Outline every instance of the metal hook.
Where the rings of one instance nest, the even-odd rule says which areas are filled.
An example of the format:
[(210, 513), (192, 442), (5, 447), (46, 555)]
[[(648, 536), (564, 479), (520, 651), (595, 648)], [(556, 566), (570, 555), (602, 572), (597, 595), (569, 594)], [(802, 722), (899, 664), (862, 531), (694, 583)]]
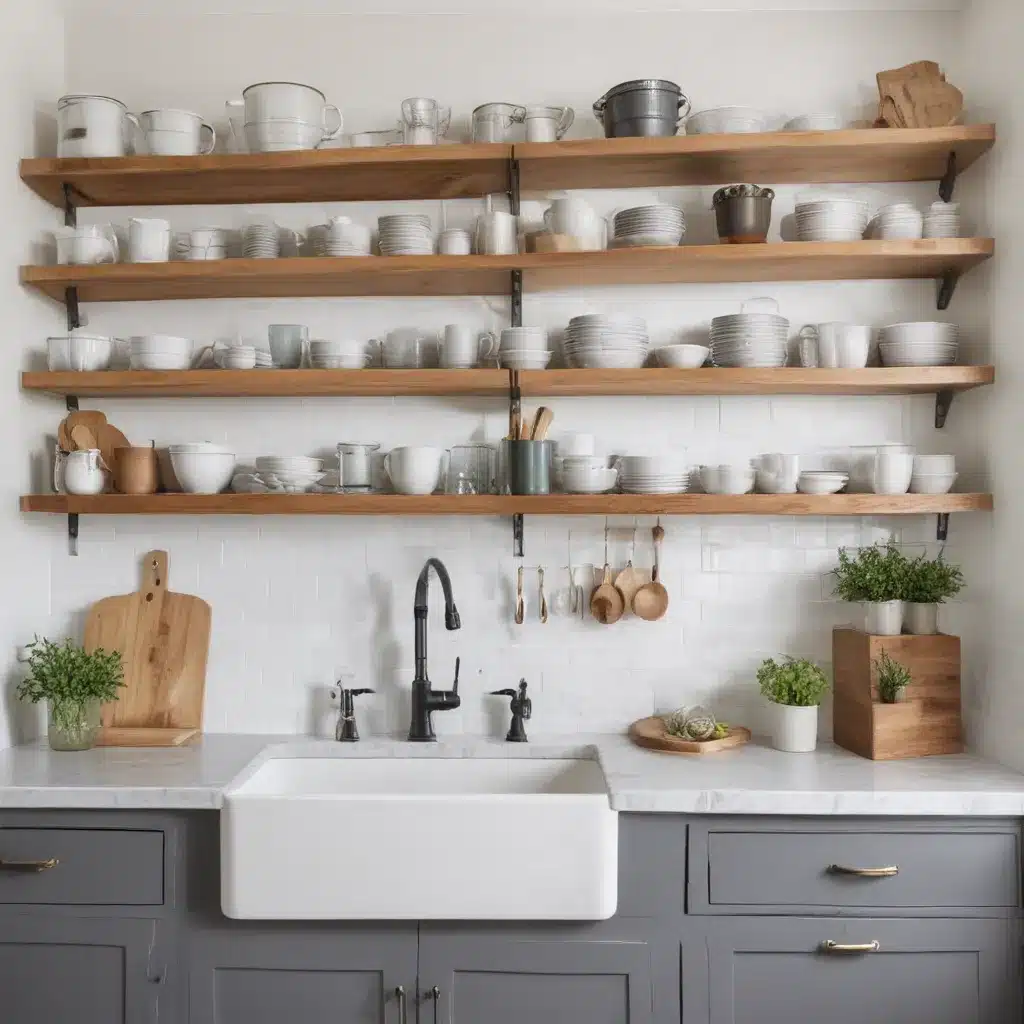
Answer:
[(609, 554), (609, 522), (607, 517), (605, 517), (604, 532), (604, 562), (607, 566), (609, 562), (608, 552)]

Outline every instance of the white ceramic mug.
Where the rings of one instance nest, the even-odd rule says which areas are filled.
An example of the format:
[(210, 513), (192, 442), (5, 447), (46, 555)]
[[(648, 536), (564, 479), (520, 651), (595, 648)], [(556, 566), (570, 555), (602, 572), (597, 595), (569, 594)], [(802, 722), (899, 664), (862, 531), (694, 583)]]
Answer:
[[(144, 112), (138, 117), (144, 134), (147, 151), (152, 155), (207, 155), (213, 152), (216, 144), (216, 131), (211, 125), (203, 121), (200, 115), (188, 111), (173, 109), (157, 109)], [(205, 144), (202, 137), (204, 130), (208, 135)]]
[(495, 255), (509, 255), (516, 254), (518, 250), (517, 219), (514, 214), (498, 211), (481, 214), (477, 221), (475, 233), (475, 250), (478, 254)]
[(574, 120), (574, 112), (571, 107), (527, 106), (525, 116), (526, 138), (527, 142), (551, 142), (560, 140), (571, 126)]
[(421, 368), (427, 363), (429, 347), (437, 347), (438, 341), (436, 337), (417, 328), (396, 328), (380, 339), (372, 339), (370, 344), (379, 350), (381, 363), (384, 368), (395, 369)]
[(550, 233), (574, 237), (587, 249), (604, 249), (607, 244), (607, 223), (586, 200), (576, 196), (565, 196), (554, 199), (544, 216), (545, 226)]
[(138, 118), (119, 101), (106, 96), (77, 94), (62, 96), (58, 102), (58, 133), (57, 156), (63, 158), (120, 157), (126, 155), (128, 134), (132, 127), (141, 130)]
[(384, 463), (386, 471), (396, 491), (405, 494), (427, 495), (433, 493), (439, 485), (444, 467), (444, 463), (447, 452), (443, 449), (424, 446), (412, 446), (393, 449), (385, 456)]
[(889, 451), (881, 451), (875, 455), (872, 479), (872, 489), (874, 493), (890, 495), (904, 494), (909, 490), (913, 471), (914, 455)]
[(337, 452), (339, 463), (339, 485), (344, 490), (369, 490), (372, 486), (372, 455), (379, 450), (380, 444), (352, 443), (342, 442), (337, 445)]
[(498, 339), (493, 333), (488, 332), (478, 335), (474, 329), (464, 325), (450, 324), (446, 326), (440, 349), (440, 365), (446, 368), (473, 368), (480, 362), (494, 359), (498, 349)]
[(470, 255), (472, 251), (472, 237), (469, 231), (462, 229), (448, 229), (440, 233), (438, 240), (438, 253), (445, 255)]
[(799, 455), (772, 453), (760, 456), (756, 462), (756, 474), (755, 479), (758, 490), (764, 493), (796, 493), (799, 474)]
[(191, 230), (188, 235), (189, 243), (188, 258), (192, 260), (217, 259), (226, 258), (227, 252), (228, 233), (226, 229), (205, 227)]
[(171, 230), (169, 221), (155, 218), (130, 218), (129, 223), (129, 261), (135, 263), (169, 261), (171, 246)]
[(799, 358), (803, 367), (839, 368), (862, 368), (867, 365), (873, 329), (869, 326), (853, 325), (837, 322), (828, 322), (823, 324), (805, 326), (799, 333)]
[(101, 454), (98, 449), (85, 449), (69, 453), (66, 458), (63, 473), (63, 483), (67, 493), (79, 495), (93, 495), (101, 493), (106, 485)]
[(284, 82), (264, 82), (247, 87), (243, 92), (245, 136), (250, 150), (266, 152), (312, 148), (341, 134), (343, 126), (343, 117), (336, 106), (326, 103), (326, 97), (318, 90), (304, 84)]
[(73, 228), (59, 228), (54, 231), (57, 250), (57, 263), (63, 265), (90, 265), (116, 263), (121, 255), (117, 237), (112, 226), (106, 225), (86, 225)]
[(268, 338), (273, 366), (278, 368), (295, 369), (301, 366), (308, 338), (308, 328), (303, 325), (277, 324), (268, 327)]

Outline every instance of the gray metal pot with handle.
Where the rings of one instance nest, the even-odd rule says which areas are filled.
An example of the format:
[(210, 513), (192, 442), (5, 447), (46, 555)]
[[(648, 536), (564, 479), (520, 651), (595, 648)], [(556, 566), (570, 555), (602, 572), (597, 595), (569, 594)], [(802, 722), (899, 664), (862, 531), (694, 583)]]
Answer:
[(593, 104), (594, 116), (603, 123), (605, 137), (652, 136), (674, 136), (690, 110), (690, 102), (677, 84), (666, 80), (646, 79), (619, 83)]

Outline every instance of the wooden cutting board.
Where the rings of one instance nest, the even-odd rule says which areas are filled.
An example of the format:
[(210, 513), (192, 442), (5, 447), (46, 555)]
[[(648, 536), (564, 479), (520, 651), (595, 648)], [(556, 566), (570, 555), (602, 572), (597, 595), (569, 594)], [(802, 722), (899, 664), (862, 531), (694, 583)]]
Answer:
[(730, 726), (727, 736), (717, 740), (697, 741), (688, 740), (669, 734), (661, 717), (653, 716), (633, 722), (629, 729), (630, 739), (639, 746), (665, 753), (678, 754), (694, 754), (698, 755), (714, 753), (738, 747), (748, 742), (751, 736), (750, 730), (741, 726)]
[(190, 739), (201, 730), (211, 619), (210, 604), (194, 596), (172, 593), (168, 588), (168, 553), (154, 550), (144, 557), (141, 588), (137, 593), (103, 599), (90, 608), (86, 622), (84, 644), (88, 652), (100, 647), (121, 652), (124, 664), (125, 685), (118, 700), (103, 706), (100, 745), (135, 746), (175, 746)]

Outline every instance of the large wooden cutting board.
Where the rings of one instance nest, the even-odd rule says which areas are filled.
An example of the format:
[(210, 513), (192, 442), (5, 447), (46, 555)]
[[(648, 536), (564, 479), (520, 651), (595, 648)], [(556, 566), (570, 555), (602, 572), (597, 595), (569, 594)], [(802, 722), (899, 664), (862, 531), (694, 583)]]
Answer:
[(168, 588), (168, 556), (166, 551), (151, 551), (144, 557), (141, 589), (136, 593), (102, 599), (89, 609), (83, 641), (88, 652), (100, 647), (121, 652), (124, 664), (125, 684), (117, 701), (104, 705), (102, 712), (103, 731), (99, 742), (103, 745), (146, 746), (174, 746), (186, 741), (201, 729), (211, 618), (210, 604), (194, 596), (172, 593)]

